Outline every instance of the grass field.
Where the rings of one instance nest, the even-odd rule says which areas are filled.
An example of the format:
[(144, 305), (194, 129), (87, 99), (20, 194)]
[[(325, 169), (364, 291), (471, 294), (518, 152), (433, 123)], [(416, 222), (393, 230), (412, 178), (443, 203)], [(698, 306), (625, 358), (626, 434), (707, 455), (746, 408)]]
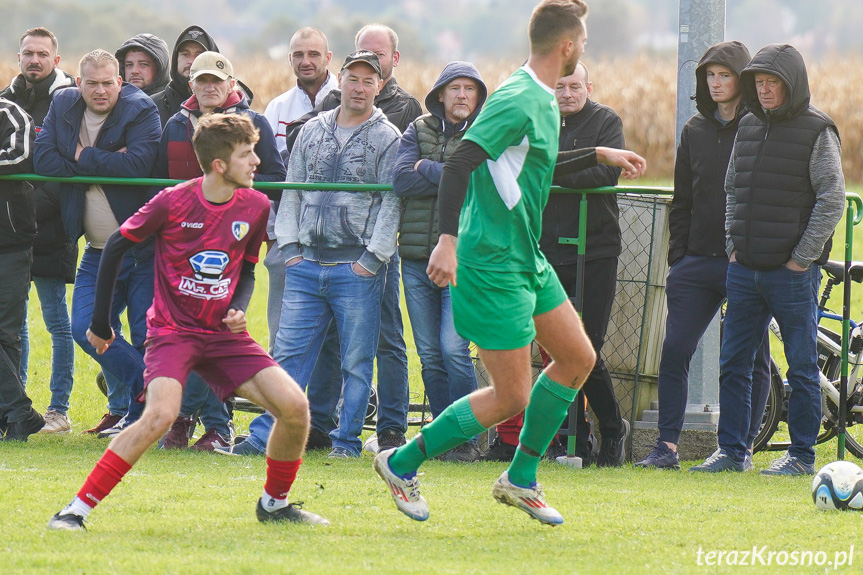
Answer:
[[(423, 491), (432, 509), (427, 523), (414, 523), (397, 512), (383, 485), (371, 469), (371, 457), (334, 462), (317, 453), (308, 454), (290, 498), (331, 519), (333, 526), (322, 530), (300, 526), (262, 526), (254, 518), (254, 505), (264, 482), (264, 458), (227, 458), (209, 454), (151, 451), (90, 517), (88, 533), (52, 533), (43, 528), (48, 518), (71, 500), (108, 442), (81, 434), (102, 416), (105, 401), (93, 382), (98, 368), (78, 349), (71, 411), (74, 433), (64, 437), (33, 436), (27, 444), (0, 443), (0, 575), (19, 573), (371, 573), (689, 573), (705, 569), (722, 572), (733, 570), (726, 564), (716, 568), (711, 551), (737, 552), (736, 561), (755, 547), (765, 564), (773, 551), (772, 567), (755, 560), (754, 572), (773, 571), (782, 560), (790, 562), (802, 552), (811, 552), (812, 566), (786, 566), (789, 572), (823, 572), (845, 557), (838, 571), (859, 572), (863, 561), (854, 548), (861, 518), (857, 513), (817, 512), (811, 502), (809, 478), (768, 478), (755, 474), (696, 476), (683, 472), (642, 471), (631, 468), (570, 470), (545, 462), (539, 470), (549, 501), (563, 513), (567, 523), (555, 529), (541, 526), (518, 511), (494, 503), (490, 487), (505, 465), (490, 463), (463, 465), (432, 462), (423, 467)], [(35, 296), (30, 303), (32, 350), (29, 391), (37, 409), (43, 411), (49, 400), (50, 347)], [(258, 267), (258, 283), (250, 314), (252, 335), (266, 346), (265, 306), (266, 272)], [(413, 387), (419, 392), (419, 365), (406, 324)], [(836, 440), (817, 449), (819, 466), (835, 459)], [(763, 469), (777, 453), (755, 455), (756, 468)], [(861, 313), (860, 287), (855, 285), (854, 315)], [(238, 414), (238, 429), (243, 431), (250, 416)], [(863, 260), (863, 237), (857, 238), (858, 256)], [(841, 255), (841, 238), (833, 254)]]

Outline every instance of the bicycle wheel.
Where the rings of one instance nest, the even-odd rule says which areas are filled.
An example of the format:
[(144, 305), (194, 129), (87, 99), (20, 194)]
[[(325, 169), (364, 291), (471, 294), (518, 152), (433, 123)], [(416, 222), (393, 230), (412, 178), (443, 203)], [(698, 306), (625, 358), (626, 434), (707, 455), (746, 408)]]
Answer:
[[(859, 421), (860, 417), (846, 410), (845, 435), (845, 445), (848, 451), (856, 457), (863, 459), (863, 422)], [(832, 354), (828, 354), (822, 366), (822, 371), (828, 379), (838, 387), (841, 374), (841, 362), (839, 356)], [(860, 393), (851, 387), (848, 391), (849, 399), (847, 409), (857, 404), (853, 397), (860, 397)], [(838, 421), (838, 407), (825, 397), (833, 419)], [(819, 345), (819, 353), (824, 351)], [(857, 387), (861, 387), (858, 382)]]
[(778, 366), (775, 361), (771, 358), (770, 365), (770, 388), (761, 427), (753, 442), (753, 451), (758, 452), (764, 449), (770, 439), (776, 431), (781, 419), (784, 397), (784, 386), (781, 374)]

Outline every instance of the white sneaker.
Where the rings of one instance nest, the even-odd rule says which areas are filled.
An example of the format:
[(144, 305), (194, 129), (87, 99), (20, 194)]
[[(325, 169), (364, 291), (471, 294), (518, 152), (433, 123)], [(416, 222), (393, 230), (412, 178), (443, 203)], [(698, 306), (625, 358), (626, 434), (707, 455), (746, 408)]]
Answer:
[(561, 514), (553, 508), (548, 506), (545, 501), (541, 485), (537, 483), (531, 488), (523, 488), (510, 483), (507, 470), (498, 478), (493, 487), (492, 495), (498, 502), (515, 507), (527, 513), (533, 518), (538, 520), (542, 523), (553, 526), (562, 524), (564, 520)]
[(125, 415), (112, 427), (104, 430), (98, 433), (97, 438), (113, 438), (126, 428), (132, 424), (127, 423), (127, 416)]
[(390, 456), (395, 453), (395, 449), (389, 449), (377, 454), (374, 459), (373, 468), (386, 484), (399, 510), (410, 518), (419, 521), (426, 521), (429, 516), (429, 509), (426, 501), (419, 492), (419, 479), (415, 476), (409, 479), (405, 479), (397, 475), (390, 469), (389, 462)]
[(71, 432), (71, 422), (67, 415), (58, 412), (54, 410), (47, 410), (44, 416), (45, 424), (39, 432), (39, 433), (52, 434), (65, 434)]

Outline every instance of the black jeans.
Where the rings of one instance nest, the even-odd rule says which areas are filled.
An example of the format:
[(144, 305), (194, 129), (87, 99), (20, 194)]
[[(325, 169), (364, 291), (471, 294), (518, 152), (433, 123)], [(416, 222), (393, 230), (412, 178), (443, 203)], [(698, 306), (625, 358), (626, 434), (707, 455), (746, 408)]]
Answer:
[(0, 417), (11, 423), (23, 420), (29, 414), (32, 403), (28, 397), (19, 376), (21, 356), (21, 343), (19, 335), (23, 324), (30, 278), (30, 266), (32, 262), (32, 249), (0, 254)]
[[(602, 358), (601, 352), (605, 339), (616, 290), (616, 280), (618, 261), (616, 257), (609, 257), (592, 260), (585, 262), (582, 305), (580, 310), (585, 330), (596, 352), (597, 360), (582, 389), (597, 419), (600, 432), (604, 438), (617, 438), (624, 430), (618, 404), (614, 392), (612, 380)], [(576, 264), (553, 266), (564, 288), (574, 303), (576, 283), (578, 276)], [(584, 401), (576, 401), (577, 411), (577, 437), (579, 445), (583, 445), (589, 431), (584, 415)]]

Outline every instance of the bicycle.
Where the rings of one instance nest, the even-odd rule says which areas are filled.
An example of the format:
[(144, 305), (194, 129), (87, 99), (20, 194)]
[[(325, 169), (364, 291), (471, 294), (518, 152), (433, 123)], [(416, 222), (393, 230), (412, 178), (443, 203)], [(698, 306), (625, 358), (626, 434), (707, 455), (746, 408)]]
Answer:
[[(842, 322), (842, 317), (826, 307), (834, 286), (841, 284), (844, 280), (844, 262), (829, 261), (821, 268), (828, 277), (818, 302), (817, 315), (818, 327), (816, 338), (820, 383), (822, 394), (822, 429), (816, 440), (818, 444), (825, 442), (836, 436), (839, 418), (842, 343), (841, 328), (839, 333), (820, 324), (825, 319)], [(863, 332), (853, 319), (850, 324), (848, 362), (849, 366), (845, 424), (846, 431), (845, 444), (849, 452), (859, 458), (863, 458), (863, 374), (860, 369), (863, 364)], [(771, 359), (771, 386), (762, 426), (754, 442), (753, 448), (756, 452), (762, 450), (774, 451), (787, 450), (791, 441), (770, 441), (780, 422), (787, 420), (787, 404), (791, 389), (781, 376), (775, 361)], [(863, 283), (863, 262), (853, 262), (850, 268), (850, 279), (857, 283)], [(770, 329), (781, 342), (781, 334), (775, 320), (771, 320)]]

